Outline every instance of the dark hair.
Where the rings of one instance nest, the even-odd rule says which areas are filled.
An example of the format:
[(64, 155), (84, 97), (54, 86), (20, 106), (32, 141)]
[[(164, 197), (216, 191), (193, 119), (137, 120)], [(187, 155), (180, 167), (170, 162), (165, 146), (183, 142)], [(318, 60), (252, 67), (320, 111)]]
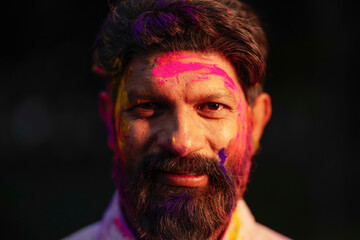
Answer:
[(267, 54), (267, 44), (266, 37), (259, 20), (249, 6), (237, 0), (121, 0), (111, 7), (111, 11), (104, 23), (95, 44), (94, 61), (94, 70), (112, 80), (114, 90), (119, 83), (121, 76), (134, 58), (156, 53), (165, 53), (175, 51), (193, 51), (207, 53), (211, 52), (218, 53), (231, 62), (235, 68), (248, 101), (250, 105), (261, 91), (264, 80)]

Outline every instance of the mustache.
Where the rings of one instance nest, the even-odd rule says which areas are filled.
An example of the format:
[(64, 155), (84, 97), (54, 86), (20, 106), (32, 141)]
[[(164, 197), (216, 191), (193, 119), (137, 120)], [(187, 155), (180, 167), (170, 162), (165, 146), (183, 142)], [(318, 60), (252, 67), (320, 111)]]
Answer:
[(155, 172), (183, 173), (196, 175), (203, 174), (211, 174), (215, 165), (219, 167), (220, 163), (217, 159), (206, 157), (202, 155), (198, 154), (194, 154), (188, 155), (184, 157), (178, 157), (174, 156), (169, 153), (165, 152), (158, 153), (145, 156), (142, 166), (140, 166), (144, 174), (151, 174)]
[(145, 180), (145, 182), (151, 181), (156, 178), (156, 174), (160, 172), (177, 173), (192, 175), (199, 175), (204, 174), (209, 176), (209, 180), (215, 184), (221, 184), (221, 179), (232, 179), (223, 165), (216, 158), (212, 158), (204, 156), (200, 154), (191, 154), (184, 157), (177, 157), (169, 153), (165, 152), (158, 152), (160, 153), (150, 154), (145, 156), (137, 171), (129, 175), (129, 181), (133, 183), (137, 182), (141, 179)]

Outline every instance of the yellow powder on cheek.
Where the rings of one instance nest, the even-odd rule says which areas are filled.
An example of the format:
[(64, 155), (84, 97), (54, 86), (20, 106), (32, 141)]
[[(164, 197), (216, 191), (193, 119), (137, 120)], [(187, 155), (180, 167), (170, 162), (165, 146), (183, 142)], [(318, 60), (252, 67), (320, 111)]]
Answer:
[[(115, 124), (118, 146), (122, 152), (124, 148), (126, 143), (125, 135), (126, 136), (131, 126), (131, 125), (126, 118), (122, 115), (122, 111), (126, 109), (129, 105), (129, 101), (127, 93), (125, 90), (125, 80), (123, 76), (121, 80), (120, 78), (120, 84), (118, 90), (118, 94), (116, 102), (114, 112), (115, 110), (114, 118), (115, 116)], [(126, 74), (123, 75), (126, 76)]]

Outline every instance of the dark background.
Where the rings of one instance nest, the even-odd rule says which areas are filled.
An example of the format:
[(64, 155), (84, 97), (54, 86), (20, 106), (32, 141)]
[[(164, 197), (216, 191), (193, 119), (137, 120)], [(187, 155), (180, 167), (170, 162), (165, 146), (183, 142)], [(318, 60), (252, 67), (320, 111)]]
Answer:
[[(107, 0), (92, 1), (47, 0), (23, 1), (2, 2), (0, 77), (0, 197), (2, 239), (59, 239), (82, 227), (100, 219), (114, 191), (111, 176), (111, 153), (106, 144), (106, 132), (97, 113), (97, 93), (105, 86), (103, 82), (91, 73), (91, 47), (108, 9)], [(359, 189), (358, 170), (360, 166), (358, 154), (358, 79), (359, 66), (358, 53), (358, 8), (350, 1), (331, 0), (327, 1), (272, 1), (250, 1), (262, 19), (269, 36), (270, 52), (266, 90), (273, 96), (273, 116), (262, 138), (262, 153), (255, 158), (255, 168), (245, 198), (258, 221), (290, 237), (297, 239), (360, 239), (359, 201), (357, 197)]]

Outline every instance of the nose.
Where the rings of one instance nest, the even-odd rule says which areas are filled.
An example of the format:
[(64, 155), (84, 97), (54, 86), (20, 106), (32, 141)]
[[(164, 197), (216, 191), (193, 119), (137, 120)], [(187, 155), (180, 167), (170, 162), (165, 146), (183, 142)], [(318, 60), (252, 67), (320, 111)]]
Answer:
[(164, 150), (176, 156), (181, 157), (187, 156), (188, 154), (196, 152), (203, 148), (205, 142), (204, 137), (204, 133), (200, 123), (195, 114), (185, 110), (179, 110), (174, 112), (171, 117), (167, 118), (163, 124), (163, 130), (158, 138), (158, 146)]

